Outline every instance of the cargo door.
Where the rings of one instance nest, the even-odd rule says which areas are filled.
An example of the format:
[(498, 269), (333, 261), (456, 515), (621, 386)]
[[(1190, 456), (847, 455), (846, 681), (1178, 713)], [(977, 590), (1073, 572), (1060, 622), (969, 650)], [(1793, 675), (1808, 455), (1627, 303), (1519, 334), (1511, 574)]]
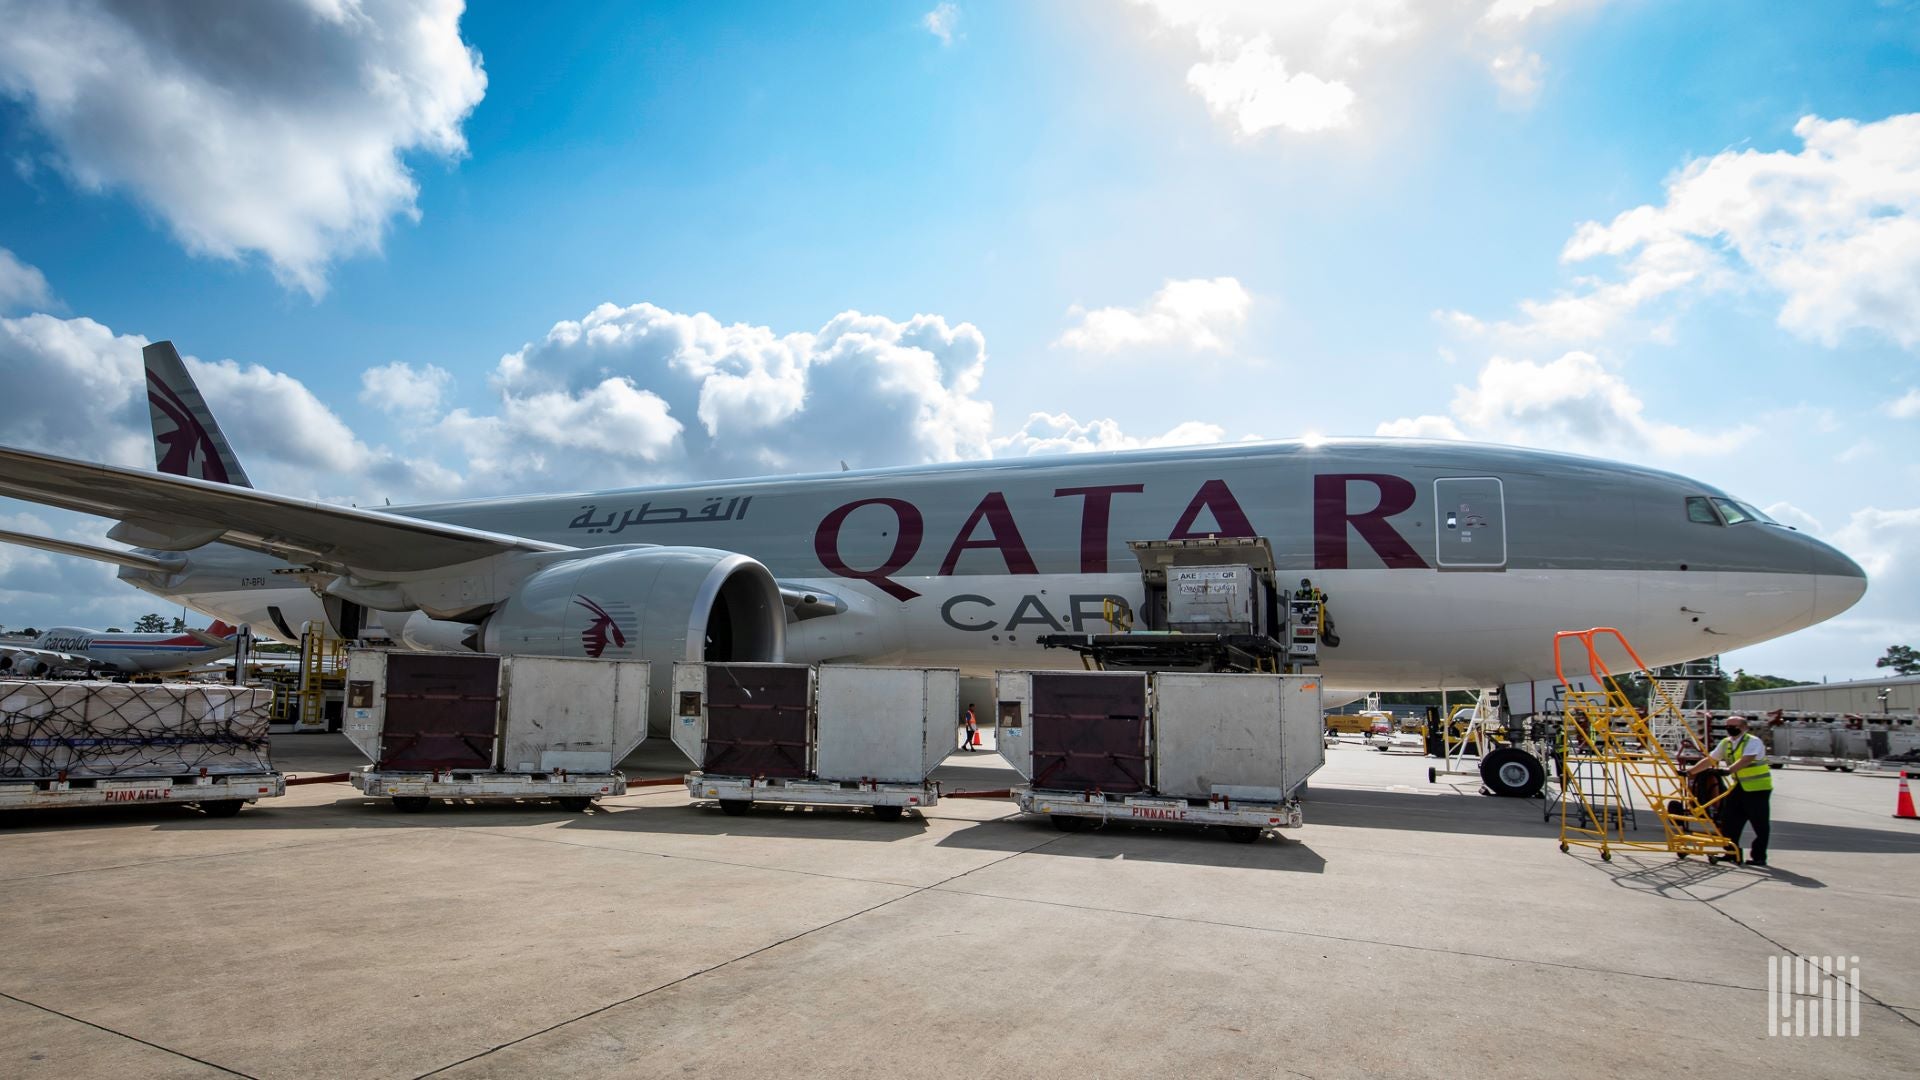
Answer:
[(701, 768), (715, 775), (802, 779), (808, 776), (809, 669), (804, 666), (711, 663), (706, 666), (707, 698), (707, 725)]
[(396, 652), (387, 654), (383, 720), (377, 768), (396, 771), (442, 770), (483, 771), (493, 766), (499, 711), (499, 657)]
[(1146, 677), (1138, 674), (1106, 673), (1087, 674), (1035, 672), (1032, 677), (1032, 698), (1029, 731), (1032, 760), (1031, 782), (1037, 790), (1101, 791), (1120, 795), (1147, 789), (1146, 724)]
[(1507, 544), (1502, 480), (1490, 477), (1443, 478), (1434, 480), (1435, 500), (1436, 563), (1440, 569), (1500, 570), (1506, 568)]

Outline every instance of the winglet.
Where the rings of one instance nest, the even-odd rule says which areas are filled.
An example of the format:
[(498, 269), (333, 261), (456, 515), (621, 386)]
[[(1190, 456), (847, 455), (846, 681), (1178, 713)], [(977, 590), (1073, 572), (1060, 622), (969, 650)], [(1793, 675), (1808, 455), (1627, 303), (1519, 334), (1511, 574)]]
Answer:
[(252, 486), (170, 340), (147, 345), (143, 351), (157, 467), (161, 472), (243, 487)]

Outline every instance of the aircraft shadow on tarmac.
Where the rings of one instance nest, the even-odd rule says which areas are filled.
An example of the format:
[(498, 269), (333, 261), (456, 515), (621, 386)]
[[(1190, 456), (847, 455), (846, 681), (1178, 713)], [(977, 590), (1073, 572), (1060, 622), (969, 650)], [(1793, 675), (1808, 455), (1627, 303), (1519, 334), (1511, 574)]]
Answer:
[(790, 805), (759, 803), (742, 815), (727, 815), (712, 802), (619, 805), (616, 809), (574, 816), (564, 823), (565, 828), (677, 835), (821, 839), (869, 842), (896, 842), (920, 836), (929, 828), (928, 822), (915, 811), (909, 811), (899, 820), (888, 822), (876, 818), (868, 808), (836, 805)]
[[(1543, 803), (1537, 799), (1522, 800), (1487, 797), (1454, 798), (1362, 789), (1313, 789), (1304, 803), (1308, 825), (1318, 825), (1491, 835), (1557, 841), (1559, 824), (1557, 812), (1542, 820)], [(1883, 854), (1920, 854), (1920, 834), (1881, 829), (1775, 820), (1770, 845), (1773, 851), (1815, 851)], [(1648, 810), (1637, 815), (1637, 828), (1628, 830), (1629, 838), (1656, 840), (1661, 836), (1657, 818)]]
[(1268, 834), (1249, 844), (1230, 842), (1216, 827), (1158, 826), (1111, 823), (1087, 832), (1067, 833), (1058, 831), (1045, 819), (1017, 814), (981, 822), (940, 839), (940, 847), (1057, 857), (1128, 861), (1317, 874), (1325, 872), (1326, 860), (1295, 834)]

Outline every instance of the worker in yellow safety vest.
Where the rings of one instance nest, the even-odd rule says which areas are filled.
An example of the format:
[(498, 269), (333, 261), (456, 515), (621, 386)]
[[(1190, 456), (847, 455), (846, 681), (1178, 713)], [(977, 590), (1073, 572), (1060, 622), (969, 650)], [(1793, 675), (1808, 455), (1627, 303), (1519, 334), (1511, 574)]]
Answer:
[[(1742, 832), (1750, 823), (1754, 834), (1749, 864), (1765, 868), (1770, 827), (1770, 802), (1772, 779), (1763, 742), (1749, 731), (1750, 721), (1735, 714), (1727, 720), (1728, 734), (1709, 755), (1689, 769), (1689, 776), (1714, 767), (1726, 768), (1731, 786), (1720, 814), (1720, 826), (1737, 853)], [(1710, 857), (1711, 862), (1722, 857)]]

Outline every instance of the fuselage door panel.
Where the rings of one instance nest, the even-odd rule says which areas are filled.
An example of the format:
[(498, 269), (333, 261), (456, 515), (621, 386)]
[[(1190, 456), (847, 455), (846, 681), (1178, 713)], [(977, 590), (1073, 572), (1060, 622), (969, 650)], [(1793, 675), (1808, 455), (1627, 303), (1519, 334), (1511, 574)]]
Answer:
[(1503, 485), (1501, 479), (1490, 477), (1448, 477), (1434, 480), (1435, 499), (1436, 565), (1442, 569), (1465, 570), (1503, 570), (1507, 561), (1507, 551)]

